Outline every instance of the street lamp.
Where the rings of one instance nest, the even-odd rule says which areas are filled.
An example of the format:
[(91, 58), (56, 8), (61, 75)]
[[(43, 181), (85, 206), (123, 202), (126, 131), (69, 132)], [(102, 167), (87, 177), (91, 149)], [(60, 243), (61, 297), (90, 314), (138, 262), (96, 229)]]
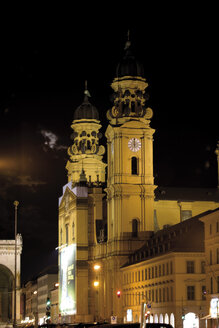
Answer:
[(96, 279), (93, 284), (96, 289), (96, 295), (95, 299), (96, 297), (95, 304), (95, 320), (98, 321), (99, 305), (99, 294), (98, 290), (99, 286), (99, 280), (98, 273), (101, 267), (99, 264), (95, 264), (93, 267), (93, 268), (96, 273)]
[(15, 207), (15, 239), (15, 263), (14, 280), (14, 321), (13, 326), (16, 327), (16, 295), (17, 283), (16, 279), (17, 273), (17, 210), (19, 203), (17, 200), (13, 203)]

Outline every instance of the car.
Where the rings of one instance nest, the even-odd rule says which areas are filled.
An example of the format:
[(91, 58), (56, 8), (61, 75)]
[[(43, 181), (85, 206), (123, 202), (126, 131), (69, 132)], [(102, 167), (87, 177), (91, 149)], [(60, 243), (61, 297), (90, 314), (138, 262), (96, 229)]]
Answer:
[(173, 326), (169, 324), (163, 323), (146, 323), (145, 328), (173, 328)]

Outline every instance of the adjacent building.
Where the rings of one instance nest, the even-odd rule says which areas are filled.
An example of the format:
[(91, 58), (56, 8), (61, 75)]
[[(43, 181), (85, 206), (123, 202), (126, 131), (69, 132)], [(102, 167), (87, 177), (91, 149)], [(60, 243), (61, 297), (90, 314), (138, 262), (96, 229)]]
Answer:
[(169, 323), (174, 327), (181, 327), (184, 320), (184, 327), (191, 325), (195, 327), (204, 327), (204, 322), (199, 319), (207, 315), (206, 302), (206, 280), (205, 269), (206, 265), (204, 247), (204, 224), (198, 219), (203, 215), (199, 215), (183, 222), (163, 229), (153, 234), (143, 247), (133, 254), (121, 270), (123, 274), (123, 287), (122, 285), (123, 296), (120, 301), (123, 303), (124, 315), (124, 321), (144, 322)]
[(219, 208), (213, 211), (209, 211), (205, 216), (200, 219), (204, 223), (205, 229), (205, 236), (204, 240), (205, 246), (206, 272), (206, 286), (207, 314), (206, 319), (208, 322), (208, 327), (218, 326), (219, 320)]
[[(3, 325), (5, 323), (12, 322), (15, 318), (15, 309), (16, 311), (16, 321), (20, 321), (20, 272), (21, 274), (20, 268), (22, 248), (23, 243), (21, 235), (17, 234), (16, 240), (0, 240), (0, 321)], [(16, 277), (16, 310), (14, 306), (15, 292), (15, 275)]]

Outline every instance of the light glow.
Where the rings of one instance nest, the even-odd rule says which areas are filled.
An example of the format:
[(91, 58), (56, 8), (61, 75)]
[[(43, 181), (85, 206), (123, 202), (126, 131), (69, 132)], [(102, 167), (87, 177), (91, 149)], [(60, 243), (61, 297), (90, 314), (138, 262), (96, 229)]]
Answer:
[(95, 264), (94, 266), (94, 270), (97, 271), (100, 269), (100, 265), (99, 264)]
[(94, 281), (94, 287), (98, 287), (99, 285), (99, 281)]

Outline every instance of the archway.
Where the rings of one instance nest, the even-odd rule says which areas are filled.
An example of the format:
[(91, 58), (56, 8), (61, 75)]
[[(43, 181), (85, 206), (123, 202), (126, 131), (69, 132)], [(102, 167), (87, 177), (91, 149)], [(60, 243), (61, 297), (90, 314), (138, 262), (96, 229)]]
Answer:
[(185, 318), (183, 322), (183, 328), (187, 328), (191, 327), (195, 328), (199, 328), (199, 321), (198, 317), (196, 317), (195, 313), (190, 312), (185, 315)]
[(154, 323), (158, 323), (158, 315), (156, 313), (154, 316)]
[(173, 327), (174, 328), (175, 326), (175, 320), (174, 315), (172, 312), (170, 315), (170, 323)]
[(163, 314), (160, 314), (160, 316), (159, 323), (163, 323)]
[(0, 322), (7, 322), (12, 320), (12, 307), (13, 287), (13, 275), (11, 271), (6, 267), (4, 265), (0, 264)]
[(164, 323), (169, 324), (169, 317), (167, 313), (165, 314)]

